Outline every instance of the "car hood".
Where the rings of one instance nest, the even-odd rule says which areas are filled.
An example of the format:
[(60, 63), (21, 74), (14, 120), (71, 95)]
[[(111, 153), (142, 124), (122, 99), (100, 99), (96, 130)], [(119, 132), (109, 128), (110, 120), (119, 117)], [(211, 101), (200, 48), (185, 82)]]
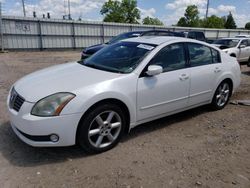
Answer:
[(84, 53), (92, 55), (93, 54), (106, 46), (108, 45), (105, 44), (97, 44), (99, 45), (95, 45), (85, 48), (83, 51)]
[(36, 102), (42, 98), (55, 93), (60, 92), (73, 92), (71, 93), (77, 92), (78, 89), (99, 83), (109, 80), (114, 79), (121, 76), (121, 74), (113, 73), (105, 71), (99, 70), (93, 68), (87, 67), (76, 62), (72, 62), (74, 63), (69, 63), (55, 66), (38, 71), (30, 74), (22, 78), (14, 84), (15, 89), (21, 96), (25, 98), (26, 101), (31, 102)]

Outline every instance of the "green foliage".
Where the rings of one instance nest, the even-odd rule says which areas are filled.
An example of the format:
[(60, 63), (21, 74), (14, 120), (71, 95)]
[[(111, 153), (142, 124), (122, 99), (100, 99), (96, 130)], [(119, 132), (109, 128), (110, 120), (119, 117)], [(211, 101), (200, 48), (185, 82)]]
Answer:
[(205, 28), (218, 28), (223, 29), (225, 24), (225, 22), (224, 18), (221, 18), (214, 15), (211, 16), (206, 19), (202, 20), (201, 21), (200, 25)]
[(152, 18), (148, 16), (149, 17), (144, 18), (142, 22), (144, 25), (165, 25), (157, 18)]
[(128, 23), (138, 23), (138, 21), (136, 20), (140, 19), (140, 12), (138, 8), (137, 7), (137, 1), (135, 0), (122, 0), (121, 2), (117, 0), (110, 0), (106, 2), (105, 2), (100, 12), (104, 17), (103, 21), (105, 22), (109, 22)]
[(180, 19), (177, 24), (177, 26), (188, 27), (199, 27), (199, 14), (198, 7), (195, 5), (191, 5), (187, 7), (185, 11), (184, 17), (180, 18)]
[(229, 15), (228, 15), (224, 26), (225, 26), (226, 29), (236, 29), (237, 27), (232, 14), (230, 11)]
[(246, 22), (245, 29), (246, 29), (250, 30), (250, 22), (248, 22), (247, 24)]
[(178, 25), (176, 26), (187, 27), (187, 22), (185, 17), (181, 17), (178, 22), (177, 24)]

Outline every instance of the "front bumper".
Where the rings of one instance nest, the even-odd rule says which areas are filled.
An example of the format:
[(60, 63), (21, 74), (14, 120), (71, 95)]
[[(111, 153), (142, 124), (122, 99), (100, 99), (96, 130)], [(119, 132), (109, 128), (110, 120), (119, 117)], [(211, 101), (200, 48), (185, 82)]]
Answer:
[[(82, 115), (80, 114), (74, 114), (66, 115), (51, 117), (39, 117), (29, 114), (34, 104), (28, 102), (24, 102), (22, 106), (18, 112), (13, 109), (9, 108), (8, 104), (11, 125), (14, 132), (21, 140), (29, 145), (37, 147), (66, 146), (70, 146), (75, 144), (77, 127)], [(56, 143), (49, 140), (51, 134), (55, 134), (59, 136), (59, 139)]]

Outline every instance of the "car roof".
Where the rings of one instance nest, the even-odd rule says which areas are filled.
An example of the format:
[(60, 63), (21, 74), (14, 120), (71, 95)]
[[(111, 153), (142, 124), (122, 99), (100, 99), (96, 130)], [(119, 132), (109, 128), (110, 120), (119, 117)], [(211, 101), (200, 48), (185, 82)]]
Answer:
[(165, 36), (141, 36), (143, 37), (132, 38), (126, 39), (121, 41), (132, 42), (145, 43), (149, 44), (158, 45), (168, 42), (176, 41), (181, 42), (195, 42), (200, 43), (200, 41), (195, 40), (181, 37)]
[(221, 38), (216, 40), (226, 40), (224, 39), (229, 40), (239, 40), (250, 39), (250, 38), (243, 37), (245, 38), (241, 37), (231, 37), (227, 38)]

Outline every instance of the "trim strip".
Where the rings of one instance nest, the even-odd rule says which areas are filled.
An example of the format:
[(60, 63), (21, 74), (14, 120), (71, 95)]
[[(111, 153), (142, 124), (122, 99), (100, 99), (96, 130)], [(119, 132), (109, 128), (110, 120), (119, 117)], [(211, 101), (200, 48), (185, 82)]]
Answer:
[(183, 97), (176, 99), (168, 101), (167, 101), (160, 103), (155, 104), (143, 107), (140, 108), (140, 110), (144, 110), (158, 106), (164, 105), (170, 103), (178, 101), (183, 100), (188, 98), (188, 96), (184, 97)]
[(212, 90), (209, 90), (205, 91), (191, 95), (189, 96), (192, 97), (196, 97), (196, 96), (208, 93), (212, 92)]

